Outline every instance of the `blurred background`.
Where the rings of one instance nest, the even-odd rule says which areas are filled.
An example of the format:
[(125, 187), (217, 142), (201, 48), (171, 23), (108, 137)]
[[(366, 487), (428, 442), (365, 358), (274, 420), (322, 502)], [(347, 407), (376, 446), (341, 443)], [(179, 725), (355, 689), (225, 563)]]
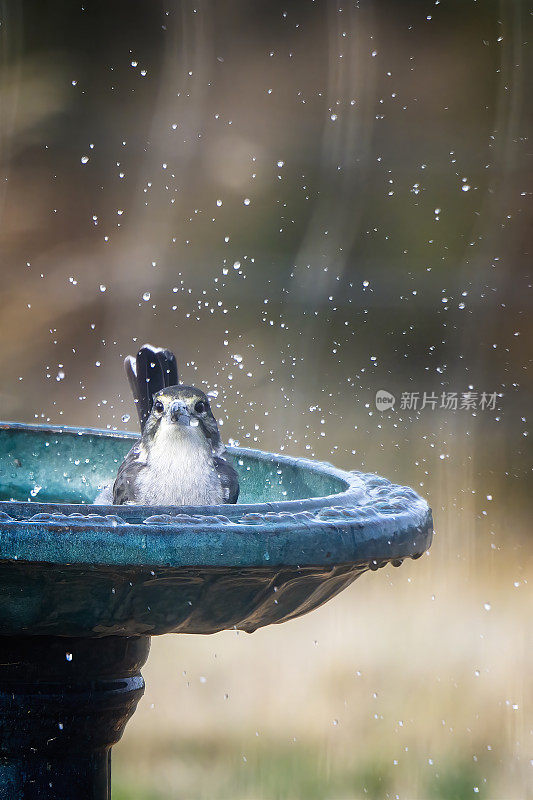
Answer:
[[(225, 441), (329, 461), (342, 468), (375, 471), (416, 488), (433, 507), (436, 537), (427, 558), (364, 576), (342, 595), (308, 617), (248, 635), (232, 631), (208, 637), (168, 636), (155, 639), (146, 669), (147, 692), (114, 755), (115, 800), (428, 798), (533, 798), (531, 463), (531, 190), (530, 8), (521, 0), (334, 1), (86, 2), (0, 2), (1, 419), (136, 430), (137, 422), (122, 368), (122, 358), (146, 341), (176, 350), (183, 380), (219, 391), (215, 405)], [(394, 393), (397, 404), (385, 413), (375, 408), (377, 390)], [(441, 393), (458, 393), (458, 409), (442, 407)], [(420, 395), (417, 409), (406, 407), (406, 393)], [(424, 392), (438, 399), (422, 408)]]

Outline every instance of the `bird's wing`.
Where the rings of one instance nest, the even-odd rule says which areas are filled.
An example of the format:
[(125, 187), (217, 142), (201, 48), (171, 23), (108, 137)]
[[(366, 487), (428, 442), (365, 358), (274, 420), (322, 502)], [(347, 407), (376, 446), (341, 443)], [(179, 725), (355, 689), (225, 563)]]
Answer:
[(239, 494), (239, 484), (238, 475), (236, 471), (229, 461), (226, 452), (222, 455), (218, 455), (214, 456), (213, 461), (223, 489), (223, 502), (226, 504), (236, 504)]
[(153, 395), (160, 390), (178, 384), (178, 373), (175, 355), (169, 349), (157, 348), (145, 343), (139, 350), (136, 357), (127, 356), (124, 362), (125, 369), (138, 413), (142, 432), (152, 407)]
[(118, 470), (117, 476), (113, 486), (113, 505), (119, 505), (136, 502), (136, 484), (139, 473), (146, 465), (145, 461), (140, 457), (140, 450), (139, 445), (135, 445), (128, 453), (124, 459)]

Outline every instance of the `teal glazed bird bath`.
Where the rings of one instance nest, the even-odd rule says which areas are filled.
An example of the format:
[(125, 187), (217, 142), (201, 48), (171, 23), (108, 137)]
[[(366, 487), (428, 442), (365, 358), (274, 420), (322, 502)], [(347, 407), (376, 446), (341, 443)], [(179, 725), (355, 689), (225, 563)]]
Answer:
[(432, 543), (432, 518), (428, 505), (411, 489), (398, 486), (376, 475), (338, 470), (330, 465), (242, 448), (228, 448), (240, 477), (240, 504), (203, 507), (91, 506), (101, 486), (112, 480), (135, 435), (105, 431), (0, 423), (0, 800), (108, 800), (110, 796), (110, 753), (142, 695), (144, 686), (140, 671), (148, 655), (150, 636), (172, 632), (207, 634), (231, 628), (251, 632), (265, 625), (287, 621), (315, 609), (344, 589), (366, 571), (421, 556)]

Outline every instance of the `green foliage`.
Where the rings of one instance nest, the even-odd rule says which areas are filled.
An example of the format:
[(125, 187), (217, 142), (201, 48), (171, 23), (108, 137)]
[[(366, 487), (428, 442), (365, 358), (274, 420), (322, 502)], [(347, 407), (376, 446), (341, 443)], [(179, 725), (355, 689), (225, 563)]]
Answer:
[[(157, 784), (157, 764), (154, 764), (150, 782), (136, 787), (127, 781), (126, 775), (116, 776), (118, 780), (114, 781), (112, 800), (199, 800), (205, 798), (214, 800), (305, 800), (390, 800), (397, 790), (402, 795), (401, 774), (397, 774), (392, 766), (378, 759), (365, 761), (354, 766), (333, 761), (324, 750), (306, 746), (279, 748), (275, 746), (262, 747), (245, 762), (241, 753), (237, 756), (237, 748), (214, 748), (208, 743), (206, 748), (185, 748), (187, 769), (192, 767), (199, 780), (197, 788), (187, 791), (177, 778), (175, 790), (169, 793), (168, 786), (160, 791), (152, 787)], [(481, 800), (488, 795), (481, 767), (462, 761), (448, 763), (427, 781), (420, 778), (419, 796), (433, 800)], [(214, 781), (205, 783), (206, 771), (211, 773)], [(179, 767), (181, 752), (174, 766)]]
[(485, 787), (479, 768), (470, 763), (458, 762), (449, 764), (446, 768), (439, 772), (439, 777), (435, 776), (428, 786), (428, 796), (437, 800), (472, 800), (472, 798), (484, 798), (486, 794)]
[(142, 787), (136, 789), (130, 786), (121, 785), (117, 786), (113, 785), (112, 792), (112, 800), (163, 800), (163, 794), (157, 793)]

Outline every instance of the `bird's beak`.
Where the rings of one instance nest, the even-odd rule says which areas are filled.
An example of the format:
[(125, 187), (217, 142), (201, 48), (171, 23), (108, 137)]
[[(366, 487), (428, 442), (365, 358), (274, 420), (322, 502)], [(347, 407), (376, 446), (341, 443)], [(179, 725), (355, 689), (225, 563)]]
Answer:
[(191, 424), (191, 417), (187, 408), (185, 404), (179, 401), (172, 402), (170, 409), (170, 417), (172, 421), (177, 423), (181, 425), (188, 426)]

